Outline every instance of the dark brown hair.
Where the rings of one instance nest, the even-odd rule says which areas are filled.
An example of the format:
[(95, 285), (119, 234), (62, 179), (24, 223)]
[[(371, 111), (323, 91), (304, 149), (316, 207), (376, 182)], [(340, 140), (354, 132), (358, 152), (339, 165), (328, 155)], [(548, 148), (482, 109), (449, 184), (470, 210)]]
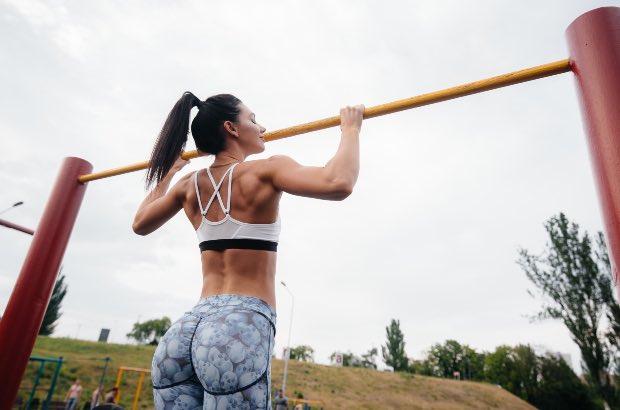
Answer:
[(154, 183), (158, 183), (165, 177), (185, 146), (188, 137), (190, 112), (193, 107), (198, 107), (199, 111), (191, 124), (191, 130), (197, 149), (203, 152), (215, 155), (226, 148), (226, 139), (223, 127), (225, 121), (237, 121), (240, 110), (239, 105), (243, 102), (231, 94), (221, 94), (210, 97), (203, 102), (191, 92), (185, 92), (171, 110), (157, 139), (152, 152), (146, 176), (146, 186), (148, 187)]

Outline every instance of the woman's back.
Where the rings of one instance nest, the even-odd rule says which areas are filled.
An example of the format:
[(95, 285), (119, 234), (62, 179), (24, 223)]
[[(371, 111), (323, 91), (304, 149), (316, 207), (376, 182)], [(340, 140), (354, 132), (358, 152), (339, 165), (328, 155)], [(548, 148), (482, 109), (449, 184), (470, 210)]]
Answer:
[[(255, 237), (265, 235), (264, 231), (271, 231), (268, 240), (279, 233), (279, 223), (278, 208), (281, 192), (274, 189), (273, 185), (264, 179), (260, 171), (266, 160), (244, 162), (239, 164), (226, 164), (208, 169), (202, 169), (184, 177), (185, 200), (183, 207), (188, 218), (197, 232), (200, 243), (210, 242), (201, 240), (213, 237), (213, 232), (221, 234), (211, 242), (224, 241), (241, 241), (244, 232), (251, 233)], [(238, 249), (234, 247), (227, 249), (204, 249), (201, 254), (203, 281), (202, 297), (220, 294), (243, 294), (256, 296), (275, 306), (275, 291), (273, 286), (276, 264), (276, 252), (268, 252), (258, 249)], [(219, 186), (219, 198), (214, 189)]]
[[(264, 180), (264, 176), (260, 172), (262, 166), (266, 160), (257, 160), (231, 164), (199, 170), (194, 174), (190, 174), (191, 179), (187, 185), (187, 197), (184, 209), (195, 230), (203, 223), (201, 208), (207, 221), (214, 223), (222, 221), (226, 216), (226, 207), (230, 204), (230, 216), (237, 221), (250, 224), (270, 224), (276, 222), (278, 215), (278, 208), (281, 192), (276, 190), (270, 182)], [(218, 199), (216, 195), (207, 209), (211, 198), (215, 195), (213, 183), (221, 183)], [(197, 178), (197, 193), (193, 178)], [(228, 176), (233, 174), (232, 183)], [(214, 180), (209, 179), (209, 171)], [(200, 195), (200, 207), (197, 194)], [(229, 183), (231, 196), (229, 196)]]

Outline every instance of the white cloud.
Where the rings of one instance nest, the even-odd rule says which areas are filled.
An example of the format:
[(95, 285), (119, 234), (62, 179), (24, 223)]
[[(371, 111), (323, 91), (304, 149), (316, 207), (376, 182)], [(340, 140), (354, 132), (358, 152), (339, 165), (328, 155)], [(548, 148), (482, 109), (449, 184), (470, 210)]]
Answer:
[(33, 0), (18, 1), (10, 0), (6, 3), (27, 22), (41, 36), (49, 36), (60, 51), (81, 62), (85, 62), (90, 43), (90, 35), (89, 30), (85, 27), (81, 27), (77, 24), (72, 23), (69, 11), (61, 1), (49, 2), (44, 2)]

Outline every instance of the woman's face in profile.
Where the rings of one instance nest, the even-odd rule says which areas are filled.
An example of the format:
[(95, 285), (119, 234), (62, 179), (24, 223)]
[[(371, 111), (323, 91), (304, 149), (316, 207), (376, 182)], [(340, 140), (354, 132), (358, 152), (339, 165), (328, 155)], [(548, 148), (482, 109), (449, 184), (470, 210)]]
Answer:
[(265, 143), (263, 134), (266, 130), (264, 127), (257, 123), (255, 114), (243, 103), (239, 105), (240, 111), (239, 115), (235, 124), (238, 132), (239, 143), (244, 147), (247, 153), (251, 154), (263, 152), (265, 148)]

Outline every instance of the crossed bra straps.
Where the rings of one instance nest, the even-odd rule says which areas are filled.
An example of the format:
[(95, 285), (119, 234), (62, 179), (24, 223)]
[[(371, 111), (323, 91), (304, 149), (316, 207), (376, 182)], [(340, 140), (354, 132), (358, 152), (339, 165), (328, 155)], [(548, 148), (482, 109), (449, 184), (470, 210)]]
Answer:
[[(277, 247), (281, 226), (279, 215), (275, 223), (265, 224), (254, 224), (238, 221), (230, 215), (231, 207), (232, 183), (234, 167), (239, 163), (235, 163), (225, 172), (217, 185), (208, 167), (206, 171), (215, 191), (203, 209), (198, 184), (198, 170), (194, 175), (194, 183), (197, 197), (202, 217), (202, 222), (196, 231), (201, 251), (211, 250), (220, 251), (227, 249), (249, 249), (254, 250), (277, 251)], [(225, 215), (221, 221), (213, 222), (206, 219), (207, 212), (216, 198)], [(219, 190), (228, 175), (228, 188), (227, 203), (225, 207)]]

